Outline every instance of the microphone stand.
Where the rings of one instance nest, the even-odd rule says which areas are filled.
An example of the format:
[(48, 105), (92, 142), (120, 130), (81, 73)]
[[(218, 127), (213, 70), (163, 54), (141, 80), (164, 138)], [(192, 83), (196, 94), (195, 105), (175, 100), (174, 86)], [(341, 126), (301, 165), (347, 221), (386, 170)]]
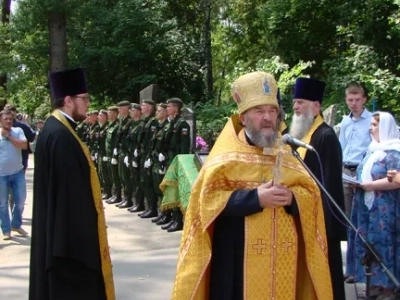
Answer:
[[(366, 240), (362, 235), (358, 235), (362, 242), (363, 242), (366, 249), (366, 253), (362, 259), (362, 263), (366, 265), (367, 275), (367, 284), (369, 284), (371, 273), (371, 266), (373, 261), (379, 264), (384, 272), (392, 281), (396, 286), (396, 290), (400, 290), (400, 284), (399, 282), (392, 273), (385, 265), (382, 260), (380, 255), (372, 243)], [(292, 150), (292, 154), (294, 155), (307, 171), (309, 174), (315, 181), (319, 187), (324, 193), (328, 198), (331, 203), (335, 206), (337, 210), (352, 230), (357, 233), (357, 229), (352, 223), (348, 217), (338, 205), (329, 193), (318, 179), (308, 167), (300, 156), (297, 150), (298, 146), (290, 145)], [(369, 299), (369, 288), (367, 285), (366, 292), (366, 299)]]

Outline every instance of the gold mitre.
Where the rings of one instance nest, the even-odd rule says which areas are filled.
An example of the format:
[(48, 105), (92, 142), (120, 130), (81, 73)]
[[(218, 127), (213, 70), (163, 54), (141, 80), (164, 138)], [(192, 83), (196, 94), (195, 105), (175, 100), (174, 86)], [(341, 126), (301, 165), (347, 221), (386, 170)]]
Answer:
[(279, 109), (277, 98), (277, 93), (278, 89), (277, 84), (274, 78), (271, 74), (264, 72), (259, 71), (255, 72), (249, 73), (238, 78), (232, 85), (231, 93), (233, 98), (238, 105), (239, 115), (251, 108), (262, 105), (272, 105)]

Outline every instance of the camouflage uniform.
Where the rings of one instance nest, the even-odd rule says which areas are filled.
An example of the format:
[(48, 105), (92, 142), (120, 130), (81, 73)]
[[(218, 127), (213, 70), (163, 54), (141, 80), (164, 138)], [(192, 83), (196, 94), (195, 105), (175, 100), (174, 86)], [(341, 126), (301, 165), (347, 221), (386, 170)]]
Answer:
[[(143, 190), (140, 185), (141, 164), (139, 152), (139, 139), (140, 135), (143, 130), (144, 126), (143, 120), (134, 121), (133, 119), (128, 137), (129, 151), (128, 156), (129, 154), (129, 161), (132, 167), (131, 170), (131, 180), (133, 188), (133, 195), (135, 198), (135, 203), (136, 209), (133, 210), (133, 212), (140, 211), (144, 210), (144, 197)], [(138, 104), (136, 108), (134, 105), (134, 108), (139, 109), (141, 108)]]
[[(121, 181), (124, 202), (120, 204), (122, 208), (132, 206), (132, 185), (130, 181), (131, 180), (130, 171), (131, 166), (129, 162), (128, 152), (129, 150), (128, 137), (132, 120), (129, 115), (127, 117), (119, 119), (118, 142), (118, 160), (119, 174)], [(127, 101), (123, 101), (118, 103), (118, 107), (129, 105), (131, 104)], [(126, 159), (128, 161), (126, 164)]]
[(103, 199), (107, 199), (111, 197), (112, 193), (111, 194), (112, 188), (112, 180), (111, 171), (107, 157), (106, 150), (106, 143), (107, 133), (109, 125), (109, 122), (104, 123), (106, 124), (100, 125), (99, 136), (97, 146), (98, 146), (97, 151), (100, 178), (103, 191), (104, 195)]
[[(114, 193), (114, 197), (109, 199), (107, 202), (110, 203), (116, 203), (121, 201), (121, 184), (119, 175), (118, 164), (118, 155), (113, 152), (117, 147), (118, 139), (117, 141), (118, 135), (119, 122), (117, 118), (114, 122), (110, 122), (106, 135), (106, 158), (108, 162), (109, 170), (111, 170), (111, 174), (113, 185)], [(113, 106), (108, 109), (111, 110), (118, 110), (118, 107)]]

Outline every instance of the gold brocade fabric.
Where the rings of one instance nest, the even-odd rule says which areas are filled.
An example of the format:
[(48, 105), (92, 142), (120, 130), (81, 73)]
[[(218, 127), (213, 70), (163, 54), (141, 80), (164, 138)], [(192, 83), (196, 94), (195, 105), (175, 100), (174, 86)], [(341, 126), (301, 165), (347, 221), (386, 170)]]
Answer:
[[(324, 121), (320, 114), (318, 115), (314, 121), (311, 127), (305, 136), (302, 140), (303, 143), (309, 144), (311, 140), (312, 136), (314, 132)], [(302, 159), (304, 159), (306, 154), (307, 149), (302, 147), (298, 147), (297, 151), (300, 155)]]
[[(300, 217), (294, 217), (286, 213), (284, 208), (268, 209), (245, 218), (244, 281), (244, 299), (255, 300), (269, 299), (280, 300), (329, 300), (333, 298), (327, 255), (327, 248), (324, 219), (319, 190), (315, 183), (311, 180), (304, 169), (290, 153), (290, 149), (285, 146), (282, 162), (282, 185), (288, 186), (294, 194), (300, 211)], [(201, 300), (208, 299), (209, 273), (212, 246), (213, 222), (225, 207), (232, 192), (238, 189), (252, 189), (258, 187), (264, 178), (268, 182), (272, 177), (272, 172), (277, 154), (277, 149), (269, 149), (269, 155), (264, 155), (262, 149), (248, 145), (245, 139), (244, 131), (239, 127), (237, 117), (233, 116), (228, 122), (213, 148), (194, 185), (185, 218), (185, 222), (172, 297), (179, 300), (196, 299)]]
[(100, 253), (102, 268), (102, 272), (104, 281), (107, 300), (115, 300), (115, 293), (113, 279), (112, 267), (108, 243), (107, 238), (106, 223), (104, 213), (104, 209), (101, 196), (101, 191), (100, 184), (95, 166), (91, 159), (90, 151), (84, 143), (80, 139), (70, 125), (64, 116), (58, 111), (56, 110), (51, 114), (64, 125), (66, 126), (71, 133), (78, 141), (87, 159), (88, 163), (90, 167), (90, 172), (91, 184), (94, 202), (96, 209), (98, 217), (98, 230), (100, 249)]

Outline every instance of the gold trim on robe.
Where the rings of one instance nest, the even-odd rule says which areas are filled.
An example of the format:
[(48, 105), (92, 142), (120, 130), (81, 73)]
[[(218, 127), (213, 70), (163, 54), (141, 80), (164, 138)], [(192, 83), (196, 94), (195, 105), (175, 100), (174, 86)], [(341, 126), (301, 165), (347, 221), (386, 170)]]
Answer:
[[(285, 145), (282, 163), (282, 185), (289, 187), (295, 196), (300, 213), (300, 217), (294, 217), (286, 213), (283, 207), (264, 209), (262, 212), (245, 217), (244, 266), (244, 299), (251, 300), (273, 299), (278, 300), (333, 300), (329, 270), (324, 218), (319, 189), (304, 169), (290, 153), (290, 148)], [(253, 189), (258, 187), (264, 179), (268, 182), (272, 177), (272, 172), (279, 148), (269, 149), (268, 155), (263, 154), (263, 149), (249, 145), (246, 141), (243, 128), (239, 124), (237, 116), (233, 116), (222, 131), (194, 185), (187, 212), (185, 216), (185, 222), (173, 291), (172, 299), (179, 300), (196, 299), (201, 300), (208, 299), (209, 276), (212, 245), (213, 223), (219, 214), (223, 211), (232, 192), (238, 189)]]
[(96, 169), (91, 157), (89, 149), (81, 140), (68, 122), (65, 116), (56, 110), (51, 114), (54, 117), (67, 127), (67, 128), (79, 143), (87, 159), (90, 169), (90, 178), (94, 203), (96, 208), (98, 219), (98, 229), (101, 263), (102, 271), (107, 300), (115, 300), (115, 292), (113, 280), (112, 266), (111, 261), (107, 237), (106, 224), (104, 212), (104, 207), (102, 201), (100, 184)]

